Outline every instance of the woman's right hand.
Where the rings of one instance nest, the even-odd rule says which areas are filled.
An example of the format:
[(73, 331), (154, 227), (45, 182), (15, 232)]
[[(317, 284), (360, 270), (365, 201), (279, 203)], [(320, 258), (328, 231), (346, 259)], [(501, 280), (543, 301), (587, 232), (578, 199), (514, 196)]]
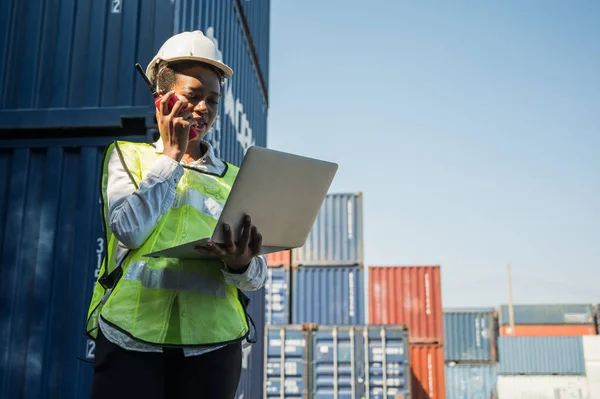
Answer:
[[(176, 96), (175, 91), (171, 91), (164, 94), (160, 103), (160, 107), (156, 112), (156, 118), (160, 134), (164, 147), (163, 154), (172, 158), (178, 162), (181, 160), (187, 149), (190, 127), (194, 124), (191, 113), (187, 111), (188, 101), (180, 98)], [(178, 100), (169, 113), (168, 103), (170, 98), (175, 95)], [(182, 109), (185, 110), (181, 115), (179, 114)]]

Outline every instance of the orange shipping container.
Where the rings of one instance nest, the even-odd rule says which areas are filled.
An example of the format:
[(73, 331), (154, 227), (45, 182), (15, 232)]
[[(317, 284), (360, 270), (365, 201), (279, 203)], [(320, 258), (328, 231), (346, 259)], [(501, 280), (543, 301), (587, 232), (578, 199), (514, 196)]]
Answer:
[(430, 343), (443, 343), (443, 321), (440, 270), (440, 266), (409, 266), (405, 267), (395, 266), (389, 267), (369, 267), (369, 323), (374, 324), (404, 324), (408, 326), (411, 342)]
[(283, 266), (285, 267), (290, 266), (291, 260), (291, 250), (286, 250), (269, 254), (266, 255), (267, 263), (268, 267), (278, 267)]
[(445, 399), (444, 351), (442, 345), (436, 344), (410, 344), (411, 389), (412, 395), (412, 399)]
[(511, 330), (510, 326), (501, 326), (500, 331), (500, 336), (573, 336), (596, 335), (596, 328), (593, 324), (585, 325), (579, 325), (573, 324), (569, 325), (515, 325), (513, 334)]

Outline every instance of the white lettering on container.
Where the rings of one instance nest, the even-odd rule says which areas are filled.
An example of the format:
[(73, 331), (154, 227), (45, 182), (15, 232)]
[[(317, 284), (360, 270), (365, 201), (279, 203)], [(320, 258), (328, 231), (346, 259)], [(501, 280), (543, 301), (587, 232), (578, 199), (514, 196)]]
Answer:
[(355, 304), (354, 273), (350, 271), (349, 276), (349, 317), (354, 317), (355, 315)]
[(425, 272), (425, 285), (426, 305), (426, 313), (427, 315), (431, 315), (431, 299), (429, 274)]

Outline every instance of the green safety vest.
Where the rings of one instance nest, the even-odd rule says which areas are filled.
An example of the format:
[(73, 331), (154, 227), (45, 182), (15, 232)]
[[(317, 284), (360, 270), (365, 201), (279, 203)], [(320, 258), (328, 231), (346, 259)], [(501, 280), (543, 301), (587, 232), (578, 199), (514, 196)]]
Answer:
[(239, 341), (248, 336), (249, 328), (245, 307), (247, 299), (236, 287), (226, 284), (221, 271), (224, 265), (221, 260), (187, 260), (171, 258), (150, 258), (143, 255), (162, 249), (182, 244), (198, 238), (211, 236), (217, 223), (222, 207), (228, 196), (239, 169), (233, 165), (226, 163), (226, 171), (220, 176), (184, 167), (184, 173), (177, 186), (177, 201), (160, 219), (154, 231), (140, 248), (129, 250), (118, 265), (115, 257), (118, 243), (108, 224), (108, 201), (106, 197), (108, 160), (114, 148), (137, 188), (160, 155), (153, 146), (144, 143), (114, 142), (107, 149), (104, 156), (101, 184), (103, 221), (107, 240), (107, 251), (94, 290), (88, 313), (86, 332), (92, 338), (97, 338), (98, 318), (102, 317), (103, 321), (139, 341), (164, 346), (197, 346), (222, 344)]

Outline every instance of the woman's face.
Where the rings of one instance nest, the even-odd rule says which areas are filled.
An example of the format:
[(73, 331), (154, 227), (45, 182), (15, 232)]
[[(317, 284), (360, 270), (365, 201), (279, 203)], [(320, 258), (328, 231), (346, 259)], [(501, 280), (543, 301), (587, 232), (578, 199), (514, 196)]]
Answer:
[(209, 68), (200, 65), (188, 68), (177, 74), (177, 80), (170, 90), (174, 90), (178, 97), (187, 99), (188, 103), (187, 111), (191, 112), (193, 119), (198, 123), (196, 129), (200, 138), (203, 138), (210, 129), (217, 115), (221, 89), (220, 81), (216, 73)]

